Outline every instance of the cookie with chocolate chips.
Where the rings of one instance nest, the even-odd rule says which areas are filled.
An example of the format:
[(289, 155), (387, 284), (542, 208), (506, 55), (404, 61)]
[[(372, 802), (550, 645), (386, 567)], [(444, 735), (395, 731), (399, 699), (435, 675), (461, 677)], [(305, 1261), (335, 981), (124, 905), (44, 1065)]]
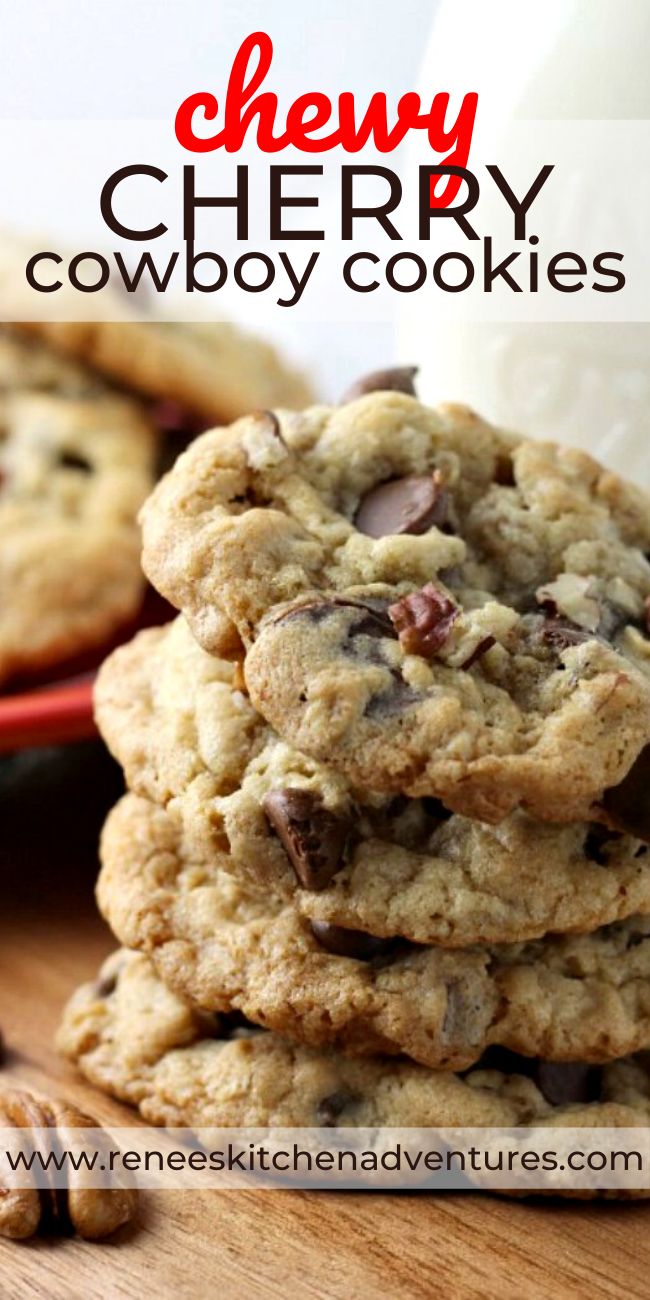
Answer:
[(84, 378), (72, 366), (26, 341), (22, 344), (0, 337), (0, 684), (17, 675), (45, 668), (100, 645), (137, 612), (145, 588), (139, 560), (140, 543), (136, 515), (152, 484), (154, 451), (152, 431), (136, 402), (107, 392), (91, 377)]
[(95, 692), (97, 720), (109, 747), (124, 769), (131, 789), (165, 808), (181, 828), (189, 851), (204, 862), (218, 855), (222, 868), (252, 892), (293, 900), (303, 917), (387, 938), (398, 937), (456, 947), (476, 943), (502, 943), (537, 937), (549, 931), (587, 931), (632, 914), (650, 912), (650, 850), (640, 840), (596, 824), (555, 824), (538, 822), (518, 811), (495, 827), (448, 812), (435, 799), (396, 797), (356, 789), (331, 767), (303, 755), (280, 740), (243, 695), (236, 665), (201, 651), (181, 618), (175, 624), (142, 632), (128, 645), (119, 648), (101, 668)]
[(224, 613), (236, 628), (247, 652), (243, 671), (252, 702), (287, 743), (342, 772), (354, 785), (388, 793), (440, 797), (448, 807), (495, 824), (518, 806), (546, 821), (600, 820), (645, 835), (650, 832), (644, 811), (620, 787), (650, 739), (650, 645), (645, 608), (650, 589), (650, 508), (647, 497), (580, 452), (505, 434), (461, 407), (427, 408), (406, 390), (413, 378), (403, 373), (372, 378), (360, 395), (336, 408), (315, 406), (299, 414), (262, 412), (198, 439), (156, 490), (143, 511), (145, 567), (153, 583), (186, 615), (198, 640), (210, 653), (223, 653)]
[(160, 402), (172, 402), (183, 417), (194, 416), (203, 424), (236, 418), (254, 407), (270, 405), (302, 406), (311, 399), (309, 383), (268, 342), (227, 322), (196, 323), (128, 319), (123, 309), (124, 303), (112, 302), (112, 310), (117, 312), (112, 319), (83, 321), (70, 320), (23, 322), (13, 327), (44, 340), (65, 363), (79, 361), (113, 382)]
[(350, 1057), (337, 1052), (294, 1044), (272, 1032), (230, 1031), (228, 1021), (216, 1016), (211, 1026), (189, 1001), (171, 992), (160, 980), (148, 958), (128, 952), (110, 959), (104, 968), (110, 972), (116, 958), (120, 967), (111, 994), (102, 994), (94, 983), (80, 987), (66, 1007), (58, 1036), (59, 1048), (95, 1086), (134, 1106), (148, 1123), (172, 1127), (274, 1127), (463, 1128), (645, 1127), (650, 1120), (650, 1077), (646, 1056), (629, 1057), (595, 1070), (575, 1062), (562, 1064), (526, 1059), (507, 1052), (493, 1052), (467, 1074), (435, 1071), (404, 1059)]
[(128, 947), (149, 953), (163, 982), (209, 1013), (236, 1009), (253, 1022), (313, 1046), (333, 1045), (355, 1054), (405, 1054), (431, 1067), (462, 1069), (472, 1065), (491, 1044), (551, 1059), (607, 1060), (650, 1045), (650, 918), (635, 917), (584, 936), (552, 936), (528, 943), (450, 949), (382, 937), (302, 916), (293, 903), (249, 893), (221, 867), (219, 858), (198, 862), (188, 851), (172, 819), (164, 811), (131, 795), (114, 809), (104, 829), (98, 905), (119, 940)]

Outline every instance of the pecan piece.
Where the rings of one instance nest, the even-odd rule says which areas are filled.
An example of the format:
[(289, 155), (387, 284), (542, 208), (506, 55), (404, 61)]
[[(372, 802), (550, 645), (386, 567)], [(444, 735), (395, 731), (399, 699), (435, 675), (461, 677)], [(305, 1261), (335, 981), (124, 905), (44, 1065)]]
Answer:
[[(46, 1186), (38, 1186), (35, 1172), (32, 1186), (0, 1189), (0, 1236), (23, 1240), (32, 1236), (40, 1229), (74, 1232), (89, 1240), (106, 1237), (131, 1220), (137, 1208), (137, 1192), (131, 1187), (86, 1187), (75, 1185), (75, 1174), (71, 1172), (69, 1185), (65, 1188), (55, 1185), (54, 1173), (50, 1172)], [(75, 1129), (99, 1129), (98, 1122), (63, 1101), (38, 1098), (25, 1090), (5, 1088), (0, 1091), (0, 1128), (35, 1130), (35, 1144), (44, 1162), (51, 1151), (58, 1156), (75, 1145)], [(11, 1145), (10, 1136), (4, 1140), (7, 1147)], [(35, 1163), (34, 1169), (40, 1171), (40, 1165)]]
[(459, 607), (442, 591), (430, 583), (419, 591), (413, 592), (388, 608), (388, 614), (398, 634), (401, 645), (406, 653), (420, 655), (426, 658), (433, 658), (448, 639), (453, 625), (460, 613)]

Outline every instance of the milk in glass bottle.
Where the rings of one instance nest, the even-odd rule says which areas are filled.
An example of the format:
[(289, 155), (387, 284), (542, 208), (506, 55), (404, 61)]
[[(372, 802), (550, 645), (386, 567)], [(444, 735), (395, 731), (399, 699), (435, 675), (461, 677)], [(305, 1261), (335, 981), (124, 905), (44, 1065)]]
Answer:
[[(630, 147), (636, 129), (641, 151), (634, 174), (636, 197), (617, 219), (617, 237), (623, 246), (630, 237), (644, 244), (631, 225), (641, 219), (647, 228), (649, 208), (637, 199), (650, 197), (642, 176), (650, 171), (645, 120), (650, 119), (650, 0), (547, 0), (541, 5), (525, 0), (442, 0), (436, 14), (421, 74), (419, 92), (426, 103), (433, 89), (447, 89), (458, 103), (465, 91), (479, 91), (478, 129), (482, 122), (490, 139), (481, 141), (482, 158), (497, 163), (515, 123), (521, 131), (530, 122), (531, 152), (534, 148), (535, 124), (550, 123), (575, 136), (579, 169), (581, 141), (588, 141), (583, 173), (568, 200), (578, 207), (573, 222), (587, 239), (604, 213), (598, 195), (604, 193), (608, 161), (605, 144), (600, 166), (597, 141), (617, 131), (616, 141)], [(611, 302), (596, 304), (602, 319), (589, 319), (589, 304), (582, 319), (553, 319), (548, 313), (528, 311), (529, 319), (472, 320), (471, 310), (453, 323), (438, 317), (433, 298), (424, 307), (411, 299), (400, 301), (399, 358), (420, 365), (420, 392), (425, 401), (456, 400), (468, 402), (488, 418), (535, 436), (555, 438), (584, 448), (638, 482), (650, 486), (650, 325), (641, 318), (623, 319)], [(553, 161), (541, 156), (534, 164)]]

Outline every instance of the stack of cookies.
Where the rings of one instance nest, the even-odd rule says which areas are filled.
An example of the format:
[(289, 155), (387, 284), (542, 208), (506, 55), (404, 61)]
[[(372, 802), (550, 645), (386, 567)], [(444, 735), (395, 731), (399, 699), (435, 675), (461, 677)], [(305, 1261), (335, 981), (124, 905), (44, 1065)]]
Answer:
[(129, 792), (109, 817), (103, 837), (98, 903), (123, 948), (66, 1008), (60, 1046), (96, 1084), (137, 1105), (149, 1121), (180, 1125), (633, 1126), (650, 1121), (650, 805), (650, 504), (646, 495), (578, 452), (504, 433), (462, 407), (426, 408), (415, 397), (411, 370), (369, 376), (337, 407), (258, 413), (196, 439), (144, 506), (144, 565), (149, 578), (181, 614), (173, 624), (144, 632), (106, 661), (95, 695), (100, 730), (125, 771)]

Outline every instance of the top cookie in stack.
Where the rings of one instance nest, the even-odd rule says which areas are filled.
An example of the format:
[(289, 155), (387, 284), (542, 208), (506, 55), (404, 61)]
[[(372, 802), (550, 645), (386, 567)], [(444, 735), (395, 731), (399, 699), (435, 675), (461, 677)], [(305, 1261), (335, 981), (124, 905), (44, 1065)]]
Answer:
[(246, 687), (254, 706), (288, 744), (335, 769), (358, 790), (440, 798), (448, 809), (495, 824), (519, 807), (543, 821), (594, 821), (649, 839), (650, 813), (643, 798), (650, 755), (650, 640), (648, 633), (650, 514), (647, 496), (581, 453), (496, 430), (463, 407), (427, 408), (413, 396), (411, 371), (371, 377), (339, 407), (315, 406), (301, 413), (258, 413), (199, 438), (149, 499), (143, 513), (145, 570), (159, 590), (184, 613), (198, 642), (211, 654), (230, 656), (239, 637)]

